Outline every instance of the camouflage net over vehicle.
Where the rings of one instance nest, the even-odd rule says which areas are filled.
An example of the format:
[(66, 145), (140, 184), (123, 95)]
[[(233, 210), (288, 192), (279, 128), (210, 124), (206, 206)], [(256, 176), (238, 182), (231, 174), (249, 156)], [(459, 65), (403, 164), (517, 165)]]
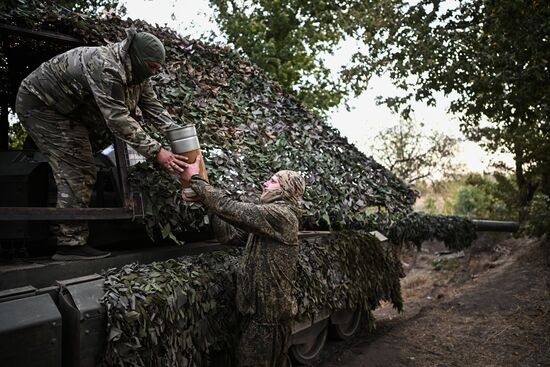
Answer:
[[(260, 192), (259, 184), (281, 169), (291, 169), (303, 172), (308, 186), (304, 199), (304, 229), (340, 229), (361, 227), (367, 207), (379, 207), (391, 213), (408, 213), (418, 194), (386, 169), (352, 145), (335, 130), (305, 109), (259, 69), (230, 48), (210, 45), (184, 38), (167, 28), (156, 27), (139, 20), (123, 20), (117, 16), (97, 17), (70, 12), (50, 3), (31, 0), (25, 0), (21, 5), (0, 17), (2, 23), (38, 30), (54, 31), (82, 39), (86, 45), (99, 45), (125, 39), (125, 28), (133, 26), (139, 30), (154, 33), (163, 41), (167, 52), (166, 65), (160, 75), (154, 78), (155, 88), (160, 100), (178, 123), (196, 125), (211, 182), (237, 198), (244, 199)], [(156, 229), (166, 237), (172, 233), (200, 231), (206, 229), (202, 207), (182, 203), (178, 194), (179, 186), (174, 178), (162, 172), (159, 167), (150, 163), (143, 163), (132, 172), (132, 184), (150, 199), (146, 222), (150, 230)], [(47, 57), (42, 60), (36, 50), (45, 49), (44, 42), (16, 36), (8, 36), (7, 41), (14, 52), (26, 49), (34, 51), (33, 62), (47, 60), (56, 45), (49, 43)], [(159, 140), (165, 142), (164, 137), (156, 131), (149, 131)], [(57, 44), (58, 52), (66, 51), (67, 46)]]
[[(109, 336), (103, 364), (121, 366), (175, 366), (206, 365), (216, 351), (227, 351), (233, 349), (238, 331), (238, 316), (235, 303), (236, 274), (241, 248), (144, 265), (132, 264), (106, 274), (106, 292), (102, 301), (107, 308)], [(327, 238), (302, 241), (298, 265), (298, 275), (294, 294), (298, 310), (297, 319), (316, 314), (320, 309), (339, 310), (362, 306), (366, 312), (371, 325), (373, 321), (371, 311), (383, 301), (390, 301), (399, 310), (403, 309), (399, 279), (403, 275), (400, 262), (395, 256), (391, 248), (381, 244), (365, 231), (346, 231)], [(223, 365), (229, 366), (230, 356), (225, 358)]]
[(407, 245), (414, 244), (419, 250), (422, 242), (434, 239), (444, 242), (446, 247), (452, 250), (458, 251), (463, 249), (469, 247), (476, 238), (476, 231), (474, 223), (470, 220), (464, 217), (454, 216), (432, 215), (421, 213), (413, 212), (393, 223), (388, 230), (388, 237), (394, 244), (401, 245)]

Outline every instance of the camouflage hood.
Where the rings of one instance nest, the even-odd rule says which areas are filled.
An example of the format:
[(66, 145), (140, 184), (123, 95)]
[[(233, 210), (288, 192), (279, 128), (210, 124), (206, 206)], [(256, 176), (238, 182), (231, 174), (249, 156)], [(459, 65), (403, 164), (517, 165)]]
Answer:
[(275, 173), (281, 187), (280, 189), (272, 190), (264, 190), (260, 200), (263, 203), (269, 203), (282, 200), (288, 203), (299, 219), (301, 216), (301, 212), (299, 208), (299, 201), (301, 200), (305, 190), (305, 179), (297, 172), (289, 170), (282, 170)]

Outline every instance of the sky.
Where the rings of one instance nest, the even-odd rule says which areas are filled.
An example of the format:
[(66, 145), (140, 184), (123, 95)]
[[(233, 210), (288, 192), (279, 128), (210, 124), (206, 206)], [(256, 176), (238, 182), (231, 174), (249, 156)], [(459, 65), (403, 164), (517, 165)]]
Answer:
[[(351, 111), (347, 111), (344, 106), (336, 109), (329, 114), (328, 122), (336, 128), (363, 152), (368, 155), (374, 155), (371, 149), (372, 145), (376, 145), (375, 137), (379, 132), (397, 124), (400, 120), (398, 115), (392, 113), (387, 107), (376, 105), (376, 96), (396, 96), (397, 90), (393, 85), (389, 77), (375, 77), (370, 80), (368, 90), (358, 97), (350, 100)], [(189, 35), (193, 38), (198, 38), (212, 30), (219, 34), (219, 28), (211, 19), (213, 12), (209, 7), (208, 0), (126, 0), (127, 17), (142, 19), (150, 23), (169, 26), (184, 36)], [(463, 139), (455, 158), (455, 163), (462, 164), (467, 172), (481, 172), (488, 169), (492, 161), (503, 161), (513, 167), (511, 154), (487, 154), (478, 144), (465, 140), (459, 129), (458, 119), (446, 112), (451, 101), (443, 95), (436, 97), (437, 107), (430, 107), (420, 103), (413, 104), (415, 121), (424, 123), (423, 128), (427, 133), (431, 130), (439, 131), (450, 136)], [(352, 42), (344, 42), (332, 55), (328, 55), (324, 63), (336, 72), (346, 62), (357, 46)]]

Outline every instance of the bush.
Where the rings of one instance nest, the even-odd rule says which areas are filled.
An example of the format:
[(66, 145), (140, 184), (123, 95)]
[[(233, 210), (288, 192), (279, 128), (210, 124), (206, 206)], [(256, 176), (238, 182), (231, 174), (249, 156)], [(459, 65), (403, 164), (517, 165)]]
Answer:
[(525, 229), (528, 234), (536, 236), (542, 236), (550, 233), (550, 196), (540, 193), (536, 193), (531, 203), (529, 210), (529, 214), (527, 224)]
[(503, 220), (513, 220), (517, 218), (517, 187), (512, 177), (503, 175), (498, 173), (491, 176), (483, 176), (479, 174), (470, 174), (464, 180), (464, 184), (458, 188), (452, 202), (452, 210), (453, 214), (477, 218)]
[(454, 213), (458, 215), (464, 215), (468, 217), (485, 218), (489, 218), (492, 207), (493, 197), (480, 187), (471, 185), (465, 185), (458, 190), (453, 208)]

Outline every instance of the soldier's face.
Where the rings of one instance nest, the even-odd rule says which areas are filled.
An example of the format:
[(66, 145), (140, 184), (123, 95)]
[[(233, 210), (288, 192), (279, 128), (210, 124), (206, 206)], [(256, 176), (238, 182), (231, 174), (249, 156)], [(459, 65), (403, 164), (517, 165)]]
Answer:
[(264, 190), (274, 190), (281, 189), (281, 187), (277, 176), (275, 175), (273, 175), (270, 179), (263, 183), (263, 186)]
[(148, 68), (152, 75), (156, 74), (160, 69), (161, 68), (161, 64), (159, 62), (151, 61), (144, 61), (145, 66)]

